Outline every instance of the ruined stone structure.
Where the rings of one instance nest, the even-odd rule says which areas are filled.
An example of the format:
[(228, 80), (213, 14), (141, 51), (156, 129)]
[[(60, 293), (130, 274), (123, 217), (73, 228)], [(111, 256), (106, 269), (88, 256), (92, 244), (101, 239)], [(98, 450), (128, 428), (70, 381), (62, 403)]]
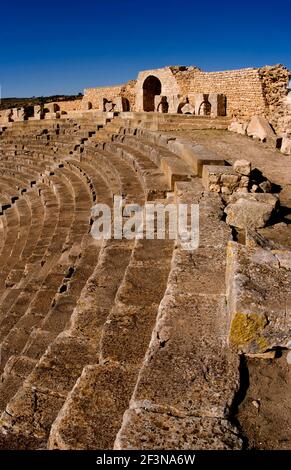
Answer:
[(130, 82), (124, 86), (105, 88), (86, 89), (84, 94), (83, 107), (87, 110), (87, 102), (91, 103), (93, 108), (100, 108), (100, 103), (103, 97), (110, 101), (119, 96), (127, 97), (129, 101), (129, 110), (139, 112), (158, 111), (158, 107), (163, 97), (168, 102), (167, 113), (182, 113), (183, 105), (189, 102), (194, 109), (190, 110), (190, 114), (198, 114), (225, 115), (247, 119), (256, 114), (266, 117), (276, 129), (278, 120), (283, 113), (282, 104), (287, 94), (287, 86), (290, 73), (285, 67), (279, 65), (257, 69), (252, 68), (222, 72), (204, 72), (196, 67), (166, 67), (162, 69), (150, 70), (138, 73), (137, 82)]
[[(35, 107), (33, 116), (25, 115), (26, 109), (0, 112), (4, 123), (0, 138), (0, 449), (213, 449), (238, 450), (247, 446), (248, 434), (243, 425), (239, 428), (236, 407), (243, 387), (242, 364), (250, 357), (275, 358), (275, 350), (291, 349), (291, 320), (289, 308), (291, 275), (290, 223), (284, 219), (291, 210), (291, 159), (275, 150), (268, 121), (278, 126), (289, 107), (286, 69), (280, 67), (216, 73), (205, 73), (194, 67), (169, 67), (140, 73), (136, 81), (120, 87), (86, 90), (82, 101)], [(91, 208), (98, 202), (112, 207), (115, 195), (122, 196), (126, 203), (199, 204), (199, 243), (196, 249), (184, 250), (179, 241), (146, 239), (95, 240), (91, 233), (94, 216)], [(237, 126), (245, 124), (238, 119), (245, 116), (250, 135), (267, 143), (228, 132), (233, 115)], [(214, 149), (212, 137), (219, 140)]]
[[(265, 117), (279, 135), (286, 134), (286, 127), (290, 128), (286, 114), (290, 117), (290, 108), (286, 103), (290, 73), (283, 65), (261, 67), (219, 72), (205, 72), (196, 67), (174, 66), (140, 72), (137, 78), (123, 85), (108, 87), (90, 88), (84, 89), (84, 96), (82, 100), (60, 102), (56, 104), (60, 113), (77, 117), (88, 111), (137, 112), (157, 112), (175, 114), (180, 113), (203, 116), (229, 116), (241, 122), (248, 122), (254, 114)], [(0, 125), (21, 119), (19, 116), (10, 117), (4, 112), (0, 112)], [(58, 117), (58, 116), (48, 115), (47, 118)]]

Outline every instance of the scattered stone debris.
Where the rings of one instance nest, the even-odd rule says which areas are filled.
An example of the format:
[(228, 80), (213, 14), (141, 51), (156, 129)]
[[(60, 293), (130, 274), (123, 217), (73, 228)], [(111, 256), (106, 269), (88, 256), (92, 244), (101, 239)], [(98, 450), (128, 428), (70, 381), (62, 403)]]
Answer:
[(260, 406), (260, 401), (258, 400), (253, 400), (252, 402), (253, 406), (259, 410)]

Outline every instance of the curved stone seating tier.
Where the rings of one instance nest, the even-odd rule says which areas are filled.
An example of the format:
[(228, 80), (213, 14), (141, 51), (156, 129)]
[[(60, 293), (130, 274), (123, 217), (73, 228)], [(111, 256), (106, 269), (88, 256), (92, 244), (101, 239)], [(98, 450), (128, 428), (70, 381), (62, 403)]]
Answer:
[[(101, 257), (97, 270), (101, 269), (98, 276), (94, 273), (97, 285), (103, 286), (106, 278), (108, 288), (103, 295), (92, 298), (92, 288), (83, 291), (78, 305), (73, 314), (70, 328), (53, 342), (6, 408), (8, 413), (3, 413), (2, 417), (8, 436), (10, 431), (20, 434), (19, 439), (35, 438), (37, 448), (45, 445), (51, 425), (71, 389), (87, 364), (102, 363), (110, 365), (111, 361), (120, 361), (119, 367), (124, 373), (122, 380), (128, 379), (126, 368), (130, 369), (132, 379), (127, 394), (122, 394), (125, 402), (132, 390), (138, 369), (138, 364), (144, 354), (150, 337), (151, 327), (154, 323), (157, 309), (166, 285), (172, 251), (172, 244), (158, 247), (150, 241), (136, 243), (131, 257), (132, 242), (124, 241), (120, 243), (109, 242), (105, 256), (110, 255), (112, 260), (104, 264)], [(87, 304), (89, 317), (81, 316), (82, 298), (90, 293), (95, 312), (100, 310), (100, 317), (90, 313), (90, 300)], [(39, 416), (39, 411), (30, 406), (32, 393), (40, 394), (43, 412)], [(107, 317), (108, 319), (101, 331), (92, 327), (92, 322), (102, 325)], [(154, 265), (152, 260), (157, 258), (157, 253), (162, 254), (160, 265)], [(123, 410), (121, 406), (115, 426), (121, 421)], [(10, 424), (7, 420), (10, 414), (14, 415)], [(132, 334), (135, 328), (139, 329), (137, 336)], [(113, 261), (116, 268), (108, 271)], [(87, 338), (90, 333), (89, 327), (91, 327), (91, 339)], [(64, 367), (69, 361), (70, 367)], [(13, 429), (9, 427), (13, 420)], [(139, 302), (144, 297), (144, 304)], [(93, 338), (93, 330), (97, 336)], [(159, 249), (153, 250), (154, 245)], [(119, 289), (116, 288), (121, 281)]]
[(93, 122), (90, 124), (78, 125), (74, 125), (71, 123), (63, 123), (58, 125), (58, 127), (54, 126), (48, 126), (46, 121), (45, 125), (35, 129), (31, 128), (24, 131), (15, 130), (14, 126), (6, 129), (6, 131), (2, 134), (1, 145), (8, 143), (19, 145), (35, 142), (56, 141), (60, 144), (67, 145), (71, 142), (89, 138), (94, 136), (98, 129), (102, 128), (102, 125)]
[(27, 137), (27, 136), (2, 140), (0, 146), (0, 150), (6, 152), (10, 150), (24, 150), (28, 148), (33, 148), (37, 149), (41, 147), (49, 147), (58, 146), (61, 150), (62, 148), (66, 149), (83, 141), (87, 141), (87, 138), (78, 136), (62, 136), (51, 134), (44, 134), (43, 136), (35, 137)]
[[(23, 356), (18, 359), (22, 365), (22, 375), (25, 366), (25, 375), (29, 373), (29, 370), (38, 356), (42, 355), (48, 345), (53, 339), (64, 327), (73, 310), (74, 306), (80, 295), (81, 290), (96, 264), (99, 251), (99, 249), (92, 237), (85, 242), (75, 255), (79, 260), (76, 266), (73, 274), (71, 273), (67, 281), (67, 288), (65, 293), (61, 292), (56, 296), (50, 310), (41, 322), (37, 329), (34, 329), (27, 340), (26, 345), (23, 349)], [(2, 387), (2, 397), (10, 397), (12, 389), (14, 394), (18, 387), (25, 377), (23, 376), (21, 381), (18, 372), (12, 381), (11, 373), (5, 381), (5, 370), (3, 376), (4, 381)], [(14, 328), (13, 335), (9, 333), (6, 339), (6, 344), (12, 341), (14, 345), (14, 350), (22, 345), (23, 340), (22, 336), (15, 339), (17, 332)], [(30, 323), (33, 316), (32, 311), (28, 311), (21, 319), (18, 325), (18, 332), (23, 330), (23, 326)], [(109, 198), (108, 189), (103, 186), (103, 194), (100, 193), (101, 185), (99, 185), (99, 191), (98, 198), (108, 200)], [(9, 370), (11, 364), (7, 363), (7, 370)], [(14, 358), (12, 357), (10, 362), (14, 364)], [(9, 343), (9, 351), (13, 346)], [(5, 406), (5, 400), (0, 404)], [(41, 308), (42, 314), (44, 309)]]
[(47, 133), (57, 131), (63, 131), (66, 129), (70, 129), (74, 126), (74, 122), (68, 119), (50, 120), (47, 119), (43, 121), (36, 121), (14, 122), (13, 124), (6, 128), (2, 135), (4, 139), (9, 136), (33, 136), (39, 135), (45, 132)]
[[(1, 265), (1, 269), (5, 267), (6, 260), (8, 259), (16, 244), (18, 239), (18, 233), (20, 229), (20, 215), (17, 208), (15, 204), (5, 210), (5, 237), (4, 244), (0, 256)], [(1, 278), (1, 285), (3, 280)], [(3, 218), (3, 216), (0, 217)]]
[(38, 172), (32, 168), (32, 173), (30, 173), (30, 168), (24, 165), (12, 167), (14, 166), (8, 162), (0, 161), (0, 175), (3, 185), (5, 181), (9, 184), (11, 189), (13, 188), (17, 197), (35, 184), (39, 176)]
[[(27, 202), (26, 198), (21, 198), (20, 200), (16, 201), (15, 206), (17, 208), (18, 216), (18, 229), (17, 238), (13, 247), (9, 252), (1, 253), (0, 258), (0, 293), (5, 285), (6, 278), (12, 268), (17, 265), (23, 249), (24, 249), (29, 232), (30, 228), (32, 222), (31, 217), (32, 216), (30, 207)], [(7, 238), (5, 242), (10, 242)], [(7, 243), (5, 245), (7, 248)], [(15, 226), (14, 229), (15, 232)]]
[[(71, 158), (71, 159), (64, 161), (70, 168), (74, 168), (78, 170), (83, 176), (88, 184), (92, 194), (92, 198), (94, 203), (101, 202), (110, 206), (111, 206), (113, 198), (112, 190), (106, 183), (100, 172), (98, 172), (96, 168), (91, 165), (87, 162), (75, 160)], [(101, 192), (102, 196), (101, 199), (100, 193), (100, 189), (105, 187), (106, 185), (108, 194), (106, 199), (104, 198), (105, 192)]]
[(6, 163), (8, 165), (13, 169), (19, 170), (19, 169), (25, 173), (31, 173), (34, 178), (37, 177), (39, 178), (42, 175), (51, 170), (58, 165), (57, 161), (46, 160), (43, 155), (42, 159), (35, 156), (30, 156), (16, 155), (13, 157), (8, 157), (4, 160), (3, 158), (0, 162)]
[(132, 148), (119, 143), (111, 143), (109, 142), (104, 145), (105, 150), (111, 154), (114, 154), (131, 166), (136, 173), (144, 189), (146, 200), (151, 200), (165, 198), (166, 194), (170, 189), (164, 174), (160, 170), (148, 157)]
[(158, 167), (159, 167), (166, 177), (170, 188), (173, 189), (175, 181), (183, 180), (184, 181), (190, 180), (193, 175), (192, 171), (188, 165), (176, 155), (165, 148), (151, 142), (146, 141), (131, 135), (115, 135), (113, 139), (123, 143), (127, 146), (130, 146), (144, 154)]
[[(81, 290), (92, 271), (97, 261), (99, 249), (92, 237), (88, 235), (89, 224), (87, 219), (90, 214), (91, 200), (90, 194), (86, 186), (86, 192), (81, 179), (74, 172), (61, 168), (62, 177), (72, 183), (75, 203), (75, 217), (65, 240), (65, 252), (62, 248), (60, 263), (57, 267), (57, 261), (56, 256), (47, 261), (44, 267), (51, 261), (53, 271), (49, 272), (40, 290), (37, 290), (33, 300), (25, 312), (19, 319), (15, 326), (11, 329), (2, 342), (2, 354), (5, 360), (5, 352), (8, 351), (7, 359), (11, 358), (7, 365), (7, 371), (14, 360), (10, 353), (20, 354), (23, 348), (25, 355), (25, 363), (27, 368), (25, 373), (29, 374), (29, 368), (34, 362), (34, 357), (41, 354), (52, 340), (64, 327), (73, 310), (74, 306), (80, 295)], [(3, 377), (4, 385), (3, 398), (12, 393), (19, 381), (18, 373), (12, 386), (10, 379), (6, 384), (4, 371)], [(109, 190), (101, 178), (98, 187), (98, 197), (107, 201), (111, 199)], [(59, 183), (55, 181), (55, 186), (58, 186), (59, 193), (63, 193), (64, 203), (59, 202), (59, 207), (63, 207), (68, 212), (68, 194), (65, 198), (64, 190)], [(59, 219), (63, 227), (68, 224), (60, 212)], [(70, 276), (66, 279), (65, 266)], [(50, 181), (55, 180), (58, 176), (51, 176)], [(52, 287), (58, 287), (59, 293)], [(45, 308), (49, 309), (45, 316)], [(85, 212), (87, 222), (85, 226)], [(0, 403), (5, 405), (5, 401)], [(31, 330), (31, 334), (27, 333)]]
[[(219, 195), (205, 191), (199, 178), (204, 164), (224, 160), (162, 132), (170, 129), (226, 126), (226, 121), (170, 116), (157, 118), (134, 115), (120, 116), (104, 122), (82, 119), (18, 123), (5, 130), (0, 137), (0, 204), (10, 201), (0, 217), (1, 221), (0, 342), (0, 380), (1, 444), (10, 449), (16, 441), (18, 449), (200, 449), (238, 449), (242, 446), (238, 430), (230, 421), (230, 409), (239, 384), (238, 356), (226, 347), (227, 321), (225, 284), (225, 249), (232, 232), (223, 220), (223, 209)], [(98, 202), (112, 206), (114, 195), (122, 195), (125, 201), (142, 204), (146, 201), (196, 203), (200, 204), (200, 243), (197, 251), (185, 251), (172, 240), (95, 240), (90, 233), (92, 206)], [(10, 200), (15, 193), (19, 199)]]
[[(86, 214), (86, 223), (84, 227), (84, 209), (81, 201), (75, 208), (79, 195), (80, 188), (78, 184), (80, 181), (76, 179), (74, 175), (68, 174), (60, 178), (52, 176), (50, 182), (53, 181), (54, 189), (58, 195), (58, 205), (59, 209), (57, 214), (58, 218), (57, 225), (55, 228), (55, 213), (56, 202), (48, 203), (48, 212), (52, 211), (51, 215), (54, 223), (51, 225), (51, 220), (47, 220), (46, 232), (42, 238), (37, 244), (31, 257), (29, 264), (33, 266), (36, 262), (41, 263), (42, 259), (50, 256), (55, 258), (57, 252), (61, 255), (63, 249), (68, 249), (77, 241), (82, 241), (82, 234), (87, 234), (89, 225), (88, 220), (88, 214)], [(72, 180), (76, 187), (74, 190), (74, 199), (73, 194)], [(89, 208), (91, 205), (89, 196), (87, 199)], [(70, 180), (67, 179), (71, 176)], [(7, 330), (7, 324), (5, 326)]]
[[(26, 308), (27, 304), (31, 301), (33, 294), (40, 288), (42, 281), (42, 276), (46, 276), (46, 271), (49, 264), (47, 258), (50, 254), (53, 258), (58, 250), (58, 244), (60, 243), (59, 251), (61, 249), (66, 237), (67, 233), (62, 227), (58, 227), (60, 220), (60, 206), (62, 202), (69, 202), (71, 197), (71, 214), (74, 207), (70, 189), (68, 186), (63, 201), (59, 194), (54, 198), (49, 198), (45, 203), (43, 209), (45, 214), (44, 223), (45, 230), (42, 234), (43, 238), (37, 240), (33, 247), (32, 253), (25, 253), (30, 255), (27, 260), (25, 266), (26, 274), (19, 283), (19, 289), (14, 292), (13, 303), (9, 305), (11, 301), (11, 296), (7, 296), (1, 306), (1, 322), (0, 324), (1, 338), (7, 334)], [(66, 188), (62, 182), (63, 190)], [(54, 190), (57, 190), (56, 184)]]
[(5, 157), (3, 158), (10, 159), (15, 156), (24, 160), (28, 159), (33, 159), (36, 161), (48, 160), (48, 162), (59, 161), (63, 158), (68, 156), (76, 150), (80, 144), (81, 143), (75, 144), (66, 147), (62, 147), (54, 145), (50, 146), (46, 145), (30, 145), (25, 147), (25, 149), (7, 149), (5, 152)]
[[(161, 130), (167, 132), (173, 131), (181, 129), (185, 130), (208, 129), (222, 129), (226, 130), (231, 120), (229, 117), (221, 117), (197, 116), (180, 114), (172, 115), (174, 114), (156, 113), (137, 113), (134, 112), (130, 113), (120, 113), (120, 116), (127, 127), (139, 127), (149, 129), (156, 131)], [(111, 121), (114, 122), (115, 118)]]
[(88, 163), (100, 173), (110, 188), (112, 193), (112, 195), (117, 194), (124, 194), (124, 189), (122, 185), (120, 173), (114, 164), (114, 161), (113, 161), (105, 155), (98, 151), (94, 148), (95, 149), (88, 149), (83, 153), (81, 155), (79, 159), (80, 163)]
[(91, 165), (98, 169), (108, 184), (112, 188), (113, 194), (122, 195), (126, 203), (130, 203), (131, 202), (141, 204), (143, 203), (145, 198), (143, 185), (131, 166), (114, 153), (110, 152), (110, 149), (103, 150), (103, 148), (98, 147), (88, 148), (87, 147), (81, 157), (81, 162), (85, 162), (89, 161)]
[[(15, 284), (27, 282), (29, 278), (28, 274), (30, 270), (29, 266), (33, 266), (37, 256), (40, 254), (39, 248), (41, 248), (43, 254), (46, 246), (46, 243), (52, 236), (55, 225), (56, 217), (55, 211), (58, 206), (56, 203), (56, 198), (52, 190), (45, 185), (39, 184), (36, 190), (29, 190), (22, 199), (16, 202), (18, 206), (23, 201), (29, 205), (31, 213), (31, 221), (29, 229), (27, 232), (26, 242), (18, 257), (14, 257), (14, 261), (15, 269), (11, 269), (10, 273), (5, 281), (6, 286), (13, 287)], [(25, 276), (22, 275), (26, 272)]]
[[(20, 193), (17, 184), (17, 180), (16, 182), (14, 178), (9, 178), (9, 176), (1, 178), (1, 176), (0, 176), (2, 185), (1, 183), (0, 194), (2, 195), (3, 199), (3, 204), (1, 207), (1, 212), (3, 215), (3, 212), (9, 208), (19, 197)], [(12, 184), (9, 183), (11, 182)]]

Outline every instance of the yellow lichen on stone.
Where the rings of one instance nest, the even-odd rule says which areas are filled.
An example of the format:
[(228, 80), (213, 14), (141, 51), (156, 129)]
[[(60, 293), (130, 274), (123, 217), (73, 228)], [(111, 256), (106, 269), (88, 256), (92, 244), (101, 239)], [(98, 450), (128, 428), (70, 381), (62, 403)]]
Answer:
[(252, 341), (256, 342), (258, 346), (260, 351), (262, 351), (267, 348), (266, 340), (262, 336), (262, 332), (267, 323), (265, 316), (254, 313), (250, 314), (236, 313), (233, 318), (230, 331), (229, 340), (231, 344), (237, 347), (242, 347), (248, 343)]

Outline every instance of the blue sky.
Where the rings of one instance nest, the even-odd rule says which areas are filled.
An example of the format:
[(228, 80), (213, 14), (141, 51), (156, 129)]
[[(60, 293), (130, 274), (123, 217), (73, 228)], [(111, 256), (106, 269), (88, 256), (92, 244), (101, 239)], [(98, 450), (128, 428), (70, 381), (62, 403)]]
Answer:
[(1, 16), (0, 39), (1, 43), (0, 66), (0, 83), (2, 87), (2, 97), (44, 95), (82, 92), (84, 87), (118, 84), (137, 77), (137, 71), (169, 65), (196, 65), (205, 70), (223, 70), (242, 67), (281, 63), (291, 69), (291, 46), (290, 33), (291, 0), (272, 1), (252, 0), (237, 1), (233, 0), (210, 1), (178, 0), (94, 0), (73, 2), (52, 0), (45, 2), (16, 0), (2, 3), (0, 12)]

